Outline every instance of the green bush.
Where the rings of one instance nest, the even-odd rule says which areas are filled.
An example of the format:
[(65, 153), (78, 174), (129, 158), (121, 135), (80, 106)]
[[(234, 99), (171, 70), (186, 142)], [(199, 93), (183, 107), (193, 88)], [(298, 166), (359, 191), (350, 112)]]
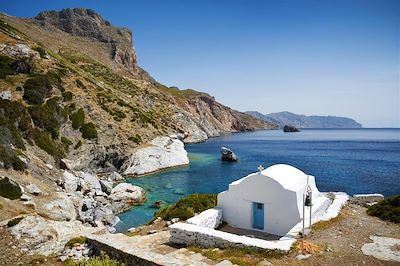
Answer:
[(70, 146), (74, 143), (73, 142), (67, 138), (63, 136), (62, 136), (60, 140), (61, 140), (61, 142), (64, 146), (65, 147), (65, 151), (68, 151)]
[(7, 227), (11, 227), (17, 225), (21, 220), (25, 218), (26, 217), (19, 217), (12, 219), (8, 221), (7, 226)]
[(14, 75), (18, 73), (16, 72), (11, 66), (14, 61), (12, 58), (5, 56), (1, 55), (0, 58), (0, 78), (2, 79), (4, 79), (8, 76), (6, 75)]
[(51, 155), (56, 159), (60, 159), (65, 157), (65, 151), (63, 145), (54, 140), (50, 137), (48, 133), (35, 129), (33, 133), (33, 137), (35, 142), (37, 146)]
[(70, 115), (69, 117), (72, 122), (72, 126), (74, 129), (78, 129), (82, 127), (84, 125), (85, 115), (84, 110), (81, 108), (77, 111), (71, 114)]
[(21, 136), (27, 137), (32, 128), (31, 118), (28, 112), (26, 107), (18, 101), (12, 101), (0, 99), (0, 125), (8, 128), (11, 132), (14, 139), (13, 144), (17, 146), (18, 148), (23, 149), (25, 148)]
[(13, 200), (15, 199), (19, 199), (21, 197), (22, 193), (21, 189), (17, 183), (11, 180), (7, 177), (0, 177), (0, 196)]
[(83, 236), (78, 236), (80, 237), (75, 237), (69, 240), (65, 245), (65, 247), (71, 248), (72, 247), (77, 243), (82, 244), (86, 243), (87, 239), (87, 238)]
[(74, 147), (74, 149), (77, 149), (82, 146), (82, 142), (83, 141), (79, 140)]
[(168, 206), (159, 210), (154, 216), (153, 220), (158, 217), (160, 217), (164, 220), (169, 220), (173, 218), (178, 218), (181, 220), (186, 220), (192, 217), (196, 214), (208, 209), (215, 207), (217, 203), (217, 196), (214, 194), (193, 194), (181, 199), (174, 204)]
[(70, 259), (66, 261), (66, 265), (69, 266), (123, 266), (126, 264), (121, 263), (116, 260), (110, 259), (110, 257), (103, 251), (101, 251), (100, 256), (95, 256), (93, 257), (88, 260), (84, 260), (76, 261)]
[(82, 133), (82, 137), (86, 139), (96, 139), (97, 137), (97, 131), (94, 124), (90, 122), (83, 125), (80, 129), (81, 133)]
[(24, 86), (24, 93), (23, 98), (27, 103), (32, 104), (42, 104), (44, 101), (44, 99), (50, 96), (52, 88), (52, 82), (44, 75), (39, 75), (25, 81)]
[(136, 134), (136, 135), (129, 137), (128, 140), (132, 141), (138, 144), (140, 144), (142, 141), (142, 139), (140, 135)]
[(63, 95), (63, 100), (64, 102), (71, 101), (73, 97), (73, 93), (71, 92), (64, 92)]
[(9, 147), (8, 147), (4, 145), (0, 144), (0, 161), (3, 162), (4, 166), (5, 169), (13, 168), (14, 170), (21, 171), (27, 169), (27, 165), (20, 159), (19, 158), (17, 152)]
[(39, 53), (39, 54), (41, 58), (45, 58), (47, 57), (47, 53), (45, 49), (43, 47), (39, 46), (32, 49), (36, 51)]
[(77, 87), (82, 89), (86, 89), (85, 85), (83, 84), (81, 80), (77, 79), (76, 82)]
[(376, 204), (369, 207), (368, 208), (367, 212), (369, 215), (376, 216), (384, 220), (390, 221), (394, 223), (400, 223), (400, 195), (396, 195), (385, 199), (381, 201)]
[(35, 125), (43, 129), (51, 134), (53, 139), (58, 138), (59, 134), (59, 129), (62, 123), (66, 120), (67, 114), (65, 110), (58, 104), (59, 98), (57, 97), (53, 97), (46, 101), (46, 103), (41, 105), (35, 105), (28, 108), (30, 114)]

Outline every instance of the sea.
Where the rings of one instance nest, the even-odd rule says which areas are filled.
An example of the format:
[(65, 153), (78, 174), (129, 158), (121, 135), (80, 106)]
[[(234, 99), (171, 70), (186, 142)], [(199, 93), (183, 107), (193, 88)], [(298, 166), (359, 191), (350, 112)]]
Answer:
[[(143, 205), (133, 207), (128, 211), (118, 216), (121, 220), (116, 227), (118, 232), (123, 232), (130, 228), (144, 224), (152, 218), (157, 209), (152, 206), (157, 201), (162, 201), (166, 204), (172, 204), (184, 196), (194, 193), (218, 193), (228, 189), (229, 183), (257, 171), (257, 167), (261, 165), (266, 168), (274, 164), (282, 163), (294, 166), (315, 177), (317, 185), (320, 191), (343, 191), (351, 195), (361, 193), (380, 193), (386, 196), (400, 194), (400, 129), (304, 129), (296, 133), (285, 133), (280, 130), (267, 130), (251, 132), (226, 134), (220, 137), (212, 138), (203, 143), (185, 145), (190, 161), (189, 165), (170, 169), (154, 174), (136, 178), (127, 178), (128, 182), (143, 187), (147, 193), (147, 200)], [(221, 162), (220, 157), (220, 150), (223, 146), (231, 149), (239, 157), (239, 162)]]

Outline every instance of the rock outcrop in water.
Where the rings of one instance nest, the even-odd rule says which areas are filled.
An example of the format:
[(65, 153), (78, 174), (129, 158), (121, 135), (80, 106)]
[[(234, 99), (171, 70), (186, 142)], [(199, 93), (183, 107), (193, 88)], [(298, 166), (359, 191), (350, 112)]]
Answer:
[(301, 131), (297, 128), (293, 126), (285, 125), (283, 129), (284, 132), (298, 132)]
[(238, 159), (235, 153), (231, 150), (225, 147), (221, 147), (221, 160), (224, 161), (229, 161), (234, 162), (238, 161)]

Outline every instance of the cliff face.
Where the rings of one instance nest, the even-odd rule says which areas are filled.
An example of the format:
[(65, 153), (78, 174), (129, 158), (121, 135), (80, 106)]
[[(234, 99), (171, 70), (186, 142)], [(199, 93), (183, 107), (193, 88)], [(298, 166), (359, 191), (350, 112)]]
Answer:
[(52, 27), (65, 32), (73, 36), (77, 36), (86, 37), (98, 42), (104, 43), (108, 47), (111, 58), (117, 63), (124, 66), (131, 71), (136, 71), (136, 54), (132, 42), (132, 32), (126, 28), (118, 28), (111, 25), (111, 23), (105, 20), (93, 10), (89, 9), (75, 8), (68, 8), (60, 11), (45, 11), (40, 13), (34, 18), (34, 22), (42, 27), (51, 31)]
[(24, 19), (0, 15), (0, 54), (1, 58), (0, 85), (0, 129), (4, 133), (0, 139), (1, 148), (13, 154), (13, 158), (0, 158), (9, 169), (18, 156), (25, 159), (29, 170), (34, 175), (42, 175), (43, 169), (37, 169), (38, 162), (33, 163), (27, 158), (37, 158), (45, 164), (61, 166), (60, 161), (66, 158), (71, 161), (70, 165), (74, 170), (113, 171), (122, 171), (121, 168), (137, 150), (147, 147), (152, 140), (160, 136), (175, 135), (185, 142), (200, 142), (210, 137), (219, 136), (223, 132), (231, 132), (273, 128), (271, 124), (233, 110), (219, 103), (212, 96), (192, 90), (181, 90), (165, 87), (156, 81), (137, 65), (135, 52), (132, 46), (132, 35), (129, 30), (113, 26), (92, 10), (80, 9), (66, 9), (59, 12), (51, 11), (41, 13), (33, 19)]
[(350, 118), (345, 117), (327, 116), (310, 116), (300, 115), (288, 112), (284, 112), (272, 113), (264, 115), (258, 112), (246, 112), (254, 117), (277, 125), (282, 128), (286, 125), (290, 125), (299, 128), (362, 128), (361, 124)]

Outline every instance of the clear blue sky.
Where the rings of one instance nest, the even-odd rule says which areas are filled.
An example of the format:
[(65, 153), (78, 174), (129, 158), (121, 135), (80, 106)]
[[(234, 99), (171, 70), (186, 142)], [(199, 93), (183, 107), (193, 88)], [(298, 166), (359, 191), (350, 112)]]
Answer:
[(87, 1), (65, 0), (52, 1), (0, 0), (0, 11), (17, 16), (32, 17), (42, 10), (59, 9), (67, 7), (85, 7), (94, 9), (113, 24), (130, 28), (134, 34), (134, 43), (138, 56), (139, 64), (161, 83), (208, 92), (221, 102), (240, 111), (255, 110), (265, 113), (285, 110), (303, 114), (335, 115), (352, 117), (367, 127), (400, 127), (399, 63), (400, 37), (400, 1), (377, 0), (311, 1), (307, 0), (253, 1), (220, 1), (216, 0), (158, 1)]

